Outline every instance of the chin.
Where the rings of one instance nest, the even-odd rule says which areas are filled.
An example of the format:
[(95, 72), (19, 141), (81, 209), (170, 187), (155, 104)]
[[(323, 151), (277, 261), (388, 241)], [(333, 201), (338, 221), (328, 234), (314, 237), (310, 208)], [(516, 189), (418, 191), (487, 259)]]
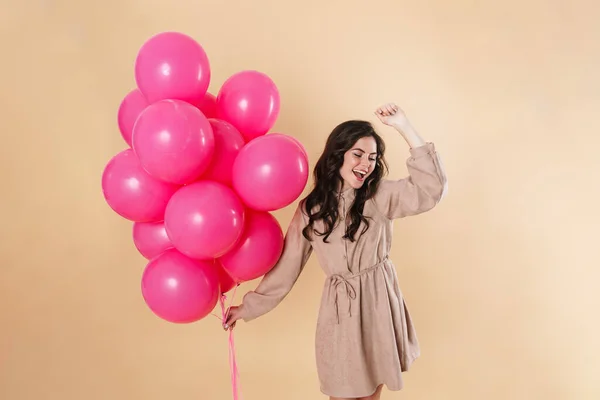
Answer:
[(363, 180), (359, 180), (355, 178), (353, 174), (352, 175), (344, 178), (345, 181), (347, 185), (348, 185), (354, 189), (360, 189), (364, 184), (367, 178), (366, 176)]

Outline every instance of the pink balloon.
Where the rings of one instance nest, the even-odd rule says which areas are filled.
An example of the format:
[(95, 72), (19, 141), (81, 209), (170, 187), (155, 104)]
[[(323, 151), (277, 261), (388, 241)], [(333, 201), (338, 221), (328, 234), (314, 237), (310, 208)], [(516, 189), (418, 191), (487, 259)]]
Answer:
[(172, 197), (165, 211), (165, 226), (170, 240), (177, 249), (189, 257), (197, 259), (206, 259), (217, 258), (224, 254), (232, 248), (241, 235), (243, 230), (245, 209), (242, 203), (232, 189), (220, 183), (212, 181), (199, 181), (183, 187)]
[(244, 138), (237, 129), (227, 122), (215, 119), (209, 119), (212, 129), (215, 141), (215, 151), (213, 155), (211, 164), (201, 177), (204, 180), (212, 180), (220, 182), (229, 186), (232, 184), (232, 171), (234, 162), (241, 149), (245, 144)]
[(265, 134), (272, 128), (276, 121), (280, 110), (280, 94), (275, 84), (266, 74), (256, 71), (249, 70), (236, 73), (226, 80), (222, 86), (217, 96), (217, 117), (234, 125), (242, 134), (247, 141)]
[(164, 320), (175, 323), (189, 323), (197, 321), (208, 315), (216, 306), (219, 296), (219, 279), (212, 262), (193, 260), (173, 249), (169, 249), (149, 262), (144, 270), (141, 287), (144, 300), (153, 313)]
[(151, 103), (164, 99), (177, 99), (187, 101), (191, 103), (203, 98), (209, 86), (211, 77), (210, 65), (208, 57), (202, 46), (189, 36), (176, 32), (164, 32), (155, 35), (146, 41), (140, 49), (135, 61), (135, 79), (140, 90)]
[(308, 161), (301, 148), (287, 135), (281, 134), (277, 135), (268, 135), (257, 138), (248, 143), (243, 147), (235, 161), (233, 169), (233, 187), (248, 208), (263, 211), (273, 211), (284, 207), (295, 201), (305, 188), (308, 178)]
[(257, 278), (265, 274), (272, 269), (280, 257), (283, 247), (284, 236), (279, 223), (272, 215), (267, 212), (261, 212), (248, 210), (246, 214), (246, 220), (244, 232), (238, 244), (230, 251), (219, 259), (225, 271), (237, 282), (249, 281)]
[(237, 284), (230, 275), (226, 272), (218, 259), (214, 259), (216, 271), (219, 277), (220, 287), (220, 294), (224, 294), (228, 292), (236, 286)]
[(145, 170), (156, 178), (181, 185), (193, 182), (207, 169), (211, 161), (215, 145), (214, 137), (210, 123), (200, 110), (188, 103), (177, 100), (162, 100), (147, 107), (139, 117), (135, 125), (133, 135), (133, 148)]
[(139, 115), (149, 104), (147, 100), (138, 88), (129, 92), (122, 101), (119, 107), (117, 116), (119, 129), (122, 136), (126, 143), (131, 147), (132, 145), (131, 139), (134, 125)]
[(217, 114), (216, 107), (216, 96), (208, 92), (201, 99), (194, 102), (193, 105), (197, 107), (207, 118), (216, 118)]
[(179, 186), (161, 181), (149, 175), (142, 167), (135, 153), (129, 148), (112, 157), (106, 166), (102, 175), (102, 187), (104, 198), (114, 211), (126, 219), (136, 222), (162, 221), (167, 204), (174, 193), (178, 190)]
[(305, 147), (304, 146), (298, 139), (292, 136), (279, 133), (272, 133), (269, 135), (284, 136), (289, 139), (296, 143), (300, 148), (302, 151), (304, 156), (307, 160), (309, 159), (308, 154)]
[(157, 222), (137, 222), (133, 224), (133, 238), (135, 246), (142, 256), (149, 260), (164, 252), (166, 250), (173, 247), (173, 246), (168, 237), (163, 221)]

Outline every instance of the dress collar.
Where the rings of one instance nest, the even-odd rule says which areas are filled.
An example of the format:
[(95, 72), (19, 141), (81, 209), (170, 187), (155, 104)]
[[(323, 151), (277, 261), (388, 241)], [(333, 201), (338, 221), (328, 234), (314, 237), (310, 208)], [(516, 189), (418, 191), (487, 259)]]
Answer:
[(357, 190), (351, 187), (340, 191), (339, 189), (337, 192), (338, 197), (342, 197), (345, 199), (350, 200), (354, 198)]

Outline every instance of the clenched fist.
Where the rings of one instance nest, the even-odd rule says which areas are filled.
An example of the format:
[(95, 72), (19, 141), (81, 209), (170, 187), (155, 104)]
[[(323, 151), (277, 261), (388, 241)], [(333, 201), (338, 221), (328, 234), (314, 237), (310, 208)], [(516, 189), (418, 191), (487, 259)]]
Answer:
[(407, 118), (405, 114), (396, 104), (392, 103), (387, 104), (383, 105), (376, 109), (375, 113), (381, 122), (389, 126), (396, 127), (404, 125), (407, 121)]
[(225, 331), (230, 330), (234, 328), (236, 324), (236, 321), (240, 319), (241, 317), (241, 309), (237, 306), (230, 306), (226, 312), (225, 319), (223, 322), (223, 327)]

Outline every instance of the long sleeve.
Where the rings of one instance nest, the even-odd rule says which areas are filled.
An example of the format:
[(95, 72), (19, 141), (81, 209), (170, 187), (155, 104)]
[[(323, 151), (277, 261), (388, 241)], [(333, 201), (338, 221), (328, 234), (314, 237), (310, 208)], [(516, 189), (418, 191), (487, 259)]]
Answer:
[(244, 295), (241, 307), (241, 316), (244, 321), (248, 322), (272, 310), (288, 295), (302, 271), (312, 252), (312, 245), (301, 233), (308, 221), (302, 210), (303, 202), (300, 202), (291, 221), (285, 236), (282, 253), (277, 263), (269, 272), (265, 274), (257, 288)]
[(410, 176), (397, 180), (382, 180), (374, 199), (377, 208), (390, 219), (401, 218), (426, 212), (436, 206), (442, 198), (447, 188), (447, 178), (438, 155), (432, 142), (421, 146), (410, 149), (410, 155), (406, 163)]

